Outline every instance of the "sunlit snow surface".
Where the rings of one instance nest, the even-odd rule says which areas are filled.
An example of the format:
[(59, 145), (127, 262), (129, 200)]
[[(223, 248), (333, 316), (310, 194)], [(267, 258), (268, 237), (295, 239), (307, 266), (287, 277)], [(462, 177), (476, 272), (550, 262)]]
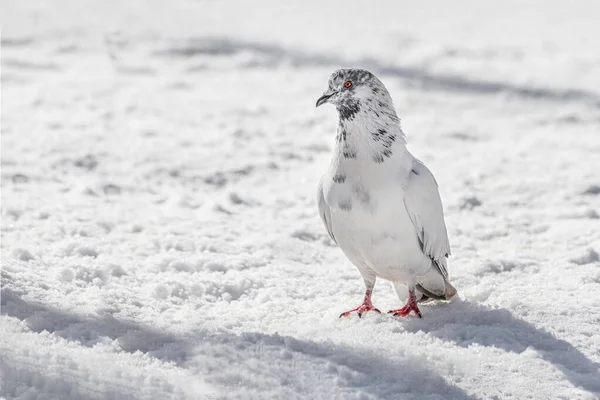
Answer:
[[(0, 1), (2, 32), (2, 302), (0, 336), (0, 399), (21, 399), (596, 399), (600, 394), (600, 12), (597, 2), (447, 1), (419, 2), (231, 1)], [(314, 108), (331, 72), (340, 67), (365, 67), (377, 74), (390, 90), (413, 152), (431, 168), (440, 186), (452, 248), (449, 271), (460, 296), (451, 303), (422, 306), (424, 319), (370, 315), (339, 320), (337, 315), (362, 301), (363, 284), (358, 272), (330, 240), (316, 212), (315, 191), (334, 144), (336, 117), (333, 107)], [(378, 281), (372, 302), (383, 311), (402, 306), (388, 282)]]

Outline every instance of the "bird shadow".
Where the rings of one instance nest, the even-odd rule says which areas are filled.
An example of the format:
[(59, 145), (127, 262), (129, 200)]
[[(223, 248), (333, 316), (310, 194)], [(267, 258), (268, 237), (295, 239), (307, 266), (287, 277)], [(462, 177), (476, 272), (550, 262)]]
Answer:
[(592, 361), (570, 343), (555, 336), (525, 321), (514, 316), (506, 309), (489, 307), (463, 300), (456, 300), (444, 307), (432, 307), (425, 319), (410, 319), (403, 322), (406, 330), (413, 333), (420, 331), (430, 334), (443, 340), (452, 342), (462, 347), (468, 347), (474, 344), (499, 348), (505, 351), (515, 353), (521, 353), (530, 348), (535, 349), (542, 359), (550, 363), (560, 370), (569, 381), (575, 386), (594, 393), (600, 393), (600, 364)]
[[(45, 331), (90, 348), (106, 337), (115, 340), (123, 351), (133, 353), (139, 351), (161, 360), (173, 363), (203, 377), (209, 384), (233, 390), (260, 398), (265, 392), (276, 390), (290, 398), (327, 398), (320, 385), (315, 385), (313, 378), (321, 382), (330, 382), (329, 398), (345, 398), (349, 395), (365, 392), (380, 399), (416, 399), (420, 398), (468, 400), (474, 398), (419, 361), (410, 359), (392, 360), (368, 349), (359, 349), (329, 342), (323, 343), (286, 336), (254, 332), (237, 335), (229, 332), (211, 332), (201, 327), (192, 332), (179, 335), (169, 333), (141, 324), (109, 316), (103, 317), (83, 316), (23, 299), (22, 295), (4, 287), (1, 292), (1, 315), (19, 319), (34, 332)], [(19, 368), (0, 362), (0, 369), (17, 379), (20, 375), (10, 368)], [(45, 379), (61, 379), (54, 376), (45, 376), (46, 366), (41, 366), (34, 372)], [(267, 388), (256, 388), (256, 382), (273, 382), (278, 386)]]

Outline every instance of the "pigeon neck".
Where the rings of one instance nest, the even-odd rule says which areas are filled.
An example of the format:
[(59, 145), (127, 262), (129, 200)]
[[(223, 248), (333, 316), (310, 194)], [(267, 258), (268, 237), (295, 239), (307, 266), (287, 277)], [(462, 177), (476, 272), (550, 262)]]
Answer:
[(373, 162), (380, 165), (393, 157), (395, 153), (402, 154), (406, 151), (406, 138), (400, 126), (400, 121), (395, 112), (380, 109), (376, 111), (368, 108), (363, 108), (349, 118), (344, 118), (340, 115), (336, 140), (336, 146), (340, 159), (352, 160), (357, 159)]

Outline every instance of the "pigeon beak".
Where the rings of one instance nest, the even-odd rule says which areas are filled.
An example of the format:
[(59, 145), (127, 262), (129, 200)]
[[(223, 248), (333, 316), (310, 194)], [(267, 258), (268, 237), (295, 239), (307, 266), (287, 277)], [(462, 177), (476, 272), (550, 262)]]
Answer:
[(329, 101), (327, 100), (336, 93), (334, 92), (326, 92), (317, 100), (316, 105), (316, 107), (318, 107), (323, 104)]

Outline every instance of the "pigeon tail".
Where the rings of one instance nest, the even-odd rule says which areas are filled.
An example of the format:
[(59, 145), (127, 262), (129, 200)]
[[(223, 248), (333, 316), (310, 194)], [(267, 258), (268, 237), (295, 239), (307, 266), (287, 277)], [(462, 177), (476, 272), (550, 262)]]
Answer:
[(419, 301), (420, 302), (426, 302), (432, 300), (443, 300), (447, 301), (452, 299), (457, 293), (456, 288), (446, 280), (444, 280), (445, 284), (444, 294), (436, 294), (430, 291), (425, 288), (420, 284), (416, 284), (416, 289), (422, 293), (423, 295)]

